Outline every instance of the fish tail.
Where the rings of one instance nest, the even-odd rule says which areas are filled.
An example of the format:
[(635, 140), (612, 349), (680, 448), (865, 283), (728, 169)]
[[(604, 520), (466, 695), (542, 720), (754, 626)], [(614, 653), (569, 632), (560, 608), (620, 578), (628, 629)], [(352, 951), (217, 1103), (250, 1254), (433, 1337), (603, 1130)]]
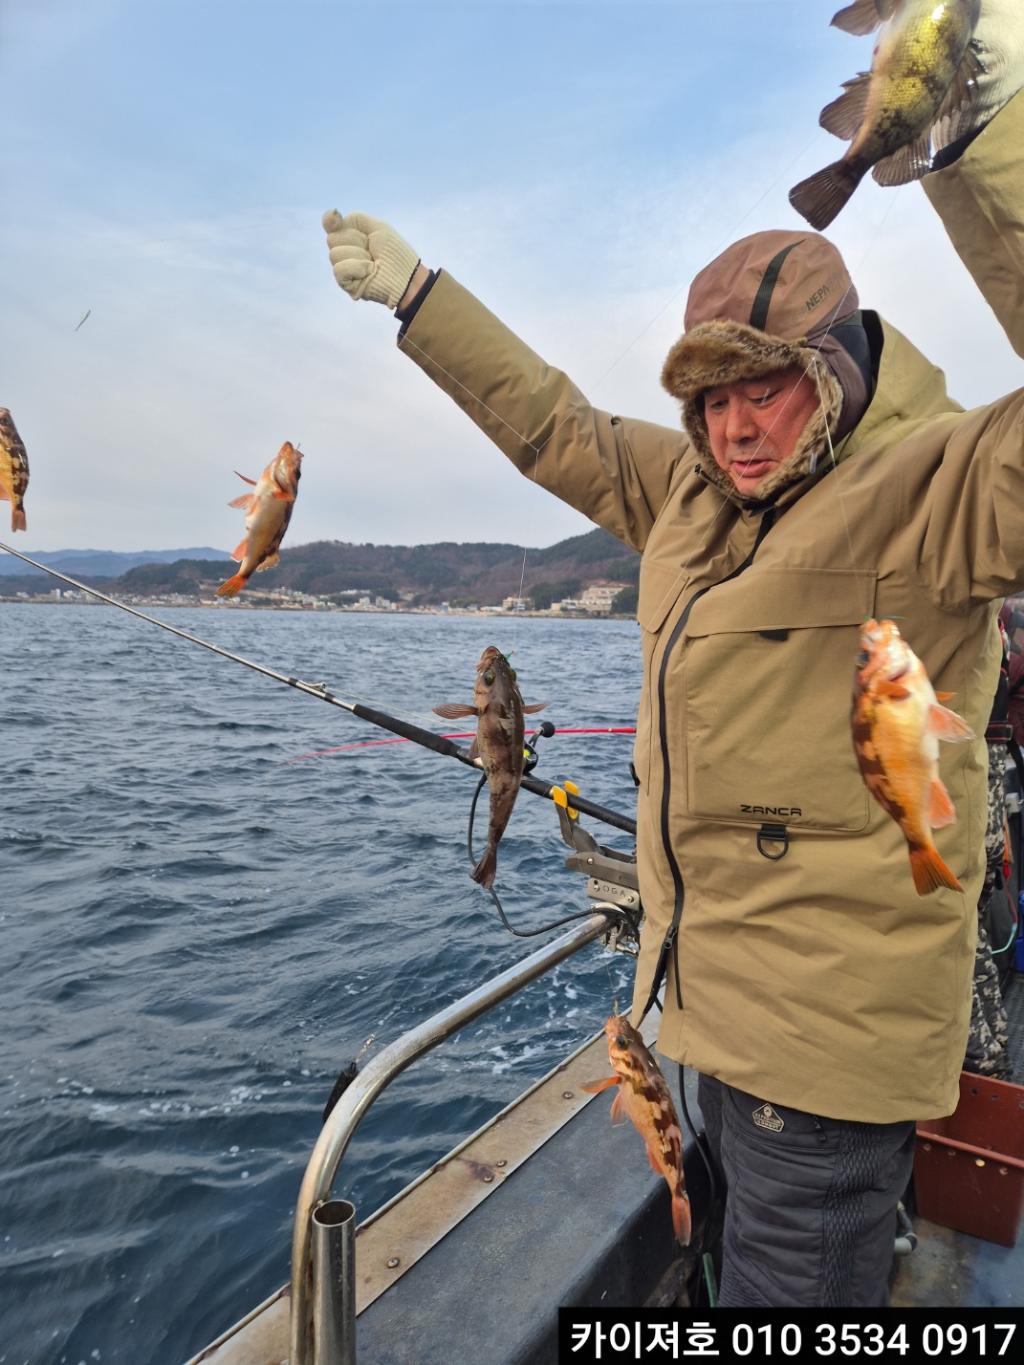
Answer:
[(692, 1229), (691, 1218), (691, 1209), (688, 1195), (684, 1189), (677, 1189), (672, 1193), (671, 1208), (673, 1227), (677, 1241), (684, 1246), (688, 1246), (690, 1242)]
[(247, 583), (248, 577), (240, 573), (231, 577), (222, 584), (217, 590), (217, 596), (222, 597), (232, 597), (237, 596)]
[(819, 232), (830, 224), (846, 204), (863, 177), (867, 167), (855, 161), (841, 159), (794, 186), (789, 195), (790, 204)]
[(487, 888), (491, 887), (494, 881), (496, 873), (496, 860), (497, 850), (494, 845), (489, 844), (485, 852), (472, 871), (471, 876), (474, 881)]
[(19, 507), (12, 507), (12, 531), (23, 530), (27, 530), (26, 514), (23, 508)]
[(964, 888), (943, 860), (933, 845), (923, 846), (911, 847), (909, 854), (915, 887), (919, 895), (925, 895), (944, 886), (961, 892)]

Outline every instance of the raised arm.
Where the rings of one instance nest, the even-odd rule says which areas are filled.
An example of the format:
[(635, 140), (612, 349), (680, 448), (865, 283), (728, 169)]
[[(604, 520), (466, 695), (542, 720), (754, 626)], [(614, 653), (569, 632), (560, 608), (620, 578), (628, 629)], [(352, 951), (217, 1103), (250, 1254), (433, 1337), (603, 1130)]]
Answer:
[(643, 549), (654, 521), (668, 497), (674, 474), (690, 448), (682, 431), (611, 415), (594, 408), (564, 373), (549, 366), (447, 273), (428, 273), (411, 250), (387, 225), (361, 215), (327, 214), (324, 222), (337, 282), (355, 297), (368, 297), (395, 307), (405, 316), (398, 345), (448, 394), (523, 473), (638, 550)]
[(1024, 356), (1024, 154), (1024, 91), (1016, 95), (992, 120), (949, 167), (924, 177), (923, 185), (952, 242), (1005, 331), (1017, 354)]

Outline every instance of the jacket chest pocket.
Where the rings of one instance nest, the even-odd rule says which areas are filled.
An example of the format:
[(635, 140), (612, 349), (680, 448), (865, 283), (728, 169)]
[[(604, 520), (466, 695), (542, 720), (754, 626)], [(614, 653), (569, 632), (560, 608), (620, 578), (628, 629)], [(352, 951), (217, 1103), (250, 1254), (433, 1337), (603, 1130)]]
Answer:
[(758, 571), (715, 589), (695, 603), (687, 624), (684, 657), (679, 660), (685, 711), (688, 811), (694, 818), (741, 824), (779, 823), (792, 828), (854, 833), (864, 830), (870, 818), (870, 798), (856, 763), (850, 731), (851, 692), (861, 624), (874, 613), (875, 573), (855, 571), (778, 569)]

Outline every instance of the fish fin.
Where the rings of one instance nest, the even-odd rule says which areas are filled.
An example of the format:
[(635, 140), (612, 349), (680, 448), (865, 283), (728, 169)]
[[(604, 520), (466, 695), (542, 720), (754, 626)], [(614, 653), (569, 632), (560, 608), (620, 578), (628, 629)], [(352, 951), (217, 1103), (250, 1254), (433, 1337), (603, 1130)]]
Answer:
[(863, 72), (843, 84), (844, 93), (822, 109), (819, 119), (820, 126), (844, 141), (852, 142), (864, 121), (871, 82), (871, 72)]
[(247, 551), (247, 536), (235, 548), (230, 557), (237, 562), (241, 563), (244, 559)]
[(911, 696), (910, 690), (904, 685), (898, 681), (886, 680), (882, 679), (878, 684), (878, 691), (880, 695), (896, 700), (902, 700)]
[(965, 129), (961, 126), (972, 111), (978, 99), (980, 77), (988, 75), (993, 61), (976, 40), (972, 38), (956, 71), (951, 85), (936, 115), (932, 131), (932, 141), (943, 146), (956, 139)]
[(243, 589), (249, 578), (239, 573), (226, 580), (217, 590), (217, 596), (222, 597), (234, 597)]
[(958, 714), (936, 703), (931, 706), (928, 713), (928, 730), (939, 738), (949, 742), (966, 741), (974, 738), (974, 732)]
[(583, 1084), (580, 1087), (585, 1093), (598, 1094), (609, 1088), (620, 1084), (620, 1078), (616, 1075), (615, 1075), (596, 1081)]
[(919, 895), (926, 895), (944, 886), (957, 891), (963, 891), (962, 885), (945, 863), (934, 846), (912, 848), (909, 855), (915, 887)]
[(926, 130), (917, 139), (876, 163), (872, 170), (873, 177), (878, 184), (887, 187), (901, 185), (918, 179), (929, 170), (931, 163), (930, 131)]
[(243, 494), (228, 503), (229, 507), (248, 510), (255, 500), (254, 494)]
[(818, 231), (827, 227), (844, 207), (863, 177), (866, 167), (861, 164), (841, 159), (801, 182), (790, 190), (789, 200), (793, 208)]
[(296, 502), (296, 495), (292, 492), (288, 492), (279, 488), (274, 490), (272, 497), (275, 500), (286, 502)]
[(690, 1201), (685, 1190), (678, 1190), (672, 1193), (671, 1210), (674, 1233), (678, 1242), (685, 1247), (689, 1245), (692, 1231)]
[(2, 481), (0, 481), (0, 500), (13, 501), (12, 494)]
[(936, 699), (940, 702), (945, 702), (952, 699), (956, 694), (953, 692), (936, 692)]
[(273, 553), (263, 560), (257, 567), (256, 572), (262, 572), (275, 567), (280, 563), (280, 555), (277, 553)]
[(471, 742), (468, 752), (469, 759), (474, 762), (479, 755), (479, 746), (478, 739), (475, 735)]
[(497, 849), (489, 844), (483, 855), (470, 874), (473, 880), (486, 888), (490, 888), (495, 880), (496, 870), (496, 859)]
[(242, 474), (236, 470), (235, 472), (237, 476), (245, 482), (256, 487), (257, 481)]
[(853, 0), (853, 2), (836, 13), (831, 20), (831, 25), (847, 33), (857, 36), (866, 36), (892, 15), (895, 5), (893, 0)]
[(12, 531), (27, 531), (26, 515), (22, 507), (12, 507)]
[(447, 703), (433, 707), (434, 713), (445, 719), (452, 720), (470, 716), (478, 716), (477, 707), (467, 704)]
[(929, 823), (933, 829), (939, 829), (955, 823), (957, 817), (954, 806), (947, 790), (941, 780), (937, 776), (932, 783), (929, 795)]
[(610, 1120), (614, 1123), (624, 1118), (628, 1117), (625, 1110), (623, 1088), (620, 1086), (616, 1093), (609, 1111)]
[(548, 700), (541, 702), (522, 706), (524, 714), (534, 714), (544, 709), (551, 704)]

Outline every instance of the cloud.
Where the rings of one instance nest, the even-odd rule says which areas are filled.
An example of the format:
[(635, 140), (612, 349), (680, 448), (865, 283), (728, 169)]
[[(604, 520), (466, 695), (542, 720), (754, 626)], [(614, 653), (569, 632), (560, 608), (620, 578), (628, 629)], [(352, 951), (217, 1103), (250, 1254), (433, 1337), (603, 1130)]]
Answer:
[[(676, 426), (677, 409), (658, 384), (662, 358), (679, 331), (690, 277), (739, 234), (796, 222), (785, 198), (790, 185), (836, 154), (838, 144), (814, 126), (818, 108), (857, 63), (849, 38), (827, 44), (796, 17), (776, 34), (758, 6), (686, 14), (694, 51), (726, 53), (732, 88), (715, 62), (656, 65), (658, 28), (648, 25), (623, 44), (617, 79), (594, 83), (615, 7), (578, 5), (551, 11), (548, 47), (535, 58), (535, 86), (517, 80), (520, 34), (508, 20), (509, 54), (475, 44), (472, 11), (431, 9), (436, 26), (420, 49), (406, 34), (386, 72), (352, 68), (335, 97), (290, 77), (267, 103), (249, 83), (275, 60), (269, 47), (252, 67), (231, 66), (231, 153), (242, 158), (222, 185), (216, 179), (229, 158), (215, 125), (189, 124), (154, 141), (157, 113), (173, 98), (158, 67), (139, 67), (135, 83), (153, 82), (155, 104), (138, 106), (147, 152), (46, 123), (46, 95), (71, 65), (102, 81), (119, 51), (100, 52), (81, 29), (61, 60), (33, 67), (41, 82), (23, 143), (47, 173), (32, 177), (13, 151), (21, 194), (0, 228), (0, 248), (7, 263), (0, 402), (12, 408), (33, 460), (27, 543), (38, 549), (90, 544), (122, 549), (208, 543), (229, 548), (238, 539), (235, 468), (254, 475), (287, 437), (305, 450), (303, 489), (288, 538), (393, 541), (492, 539), (542, 545), (587, 528), (582, 517), (528, 483), (395, 347), (396, 324), (381, 307), (350, 302), (332, 283), (318, 218), (335, 196), (359, 193), (341, 206), (388, 215), (429, 263), (449, 269), (550, 362), (565, 369), (596, 406)], [(865, 305), (877, 307), (948, 373), (951, 390), (966, 404), (986, 402), (1020, 383), (1020, 366), (917, 186), (886, 192), (865, 183), (830, 233), (845, 254)], [(202, 107), (212, 107), (224, 25), (201, 55)], [(322, 45), (307, 54), (317, 77), (330, 67), (330, 26), (317, 9), (300, 7), (298, 24), (326, 23)], [(767, 34), (788, 54), (782, 72), (762, 61)], [(107, 44), (121, 22), (110, 4), (93, 38)], [(494, 99), (472, 109), (461, 96), (491, 81)], [(96, 189), (67, 209), (64, 195), (93, 174)], [(684, 24), (671, 8), (654, 5), (650, 24)], [(262, 12), (246, 38), (253, 55)], [(144, 32), (132, 29), (133, 51), (142, 51)], [(238, 146), (247, 117), (252, 143)]]

